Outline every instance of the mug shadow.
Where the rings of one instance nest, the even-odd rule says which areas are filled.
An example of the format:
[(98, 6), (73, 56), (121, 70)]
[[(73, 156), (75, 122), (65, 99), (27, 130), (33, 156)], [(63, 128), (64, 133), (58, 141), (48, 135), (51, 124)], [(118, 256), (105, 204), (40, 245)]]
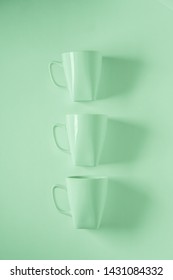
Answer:
[(97, 95), (97, 99), (104, 99), (114, 95), (129, 94), (129, 93), (134, 87), (137, 82), (138, 79), (144, 66), (142, 61), (138, 59), (125, 58), (121, 58), (117, 57), (118, 58), (110, 57), (103, 57), (102, 64), (102, 71)]
[(148, 134), (149, 133), (147, 128), (139, 124), (134, 123), (130, 123), (114, 119), (108, 119), (107, 130), (104, 145), (100, 160), (100, 164), (127, 162), (133, 161), (139, 156), (140, 152), (146, 141)]
[(131, 183), (127, 182), (120, 182), (113, 178), (109, 180), (107, 199), (103, 216), (102, 220), (101, 229), (108, 228), (113, 228), (125, 230), (134, 229), (140, 226), (144, 219), (146, 213), (149, 209), (150, 203), (150, 198), (148, 194), (140, 190), (139, 185), (135, 185)]

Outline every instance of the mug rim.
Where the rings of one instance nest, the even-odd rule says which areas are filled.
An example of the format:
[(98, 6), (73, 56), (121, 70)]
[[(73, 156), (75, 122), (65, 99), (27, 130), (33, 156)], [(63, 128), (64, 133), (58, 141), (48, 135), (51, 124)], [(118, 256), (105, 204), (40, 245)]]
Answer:
[(71, 114), (66, 114), (66, 116), (103, 116), (107, 117), (107, 115), (105, 114), (101, 114), (97, 113), (99, 114), (95, 113), (69, 113)]
[(66, 51), (61, 53), (61, 55), (68, 54), (77, 54), (88, 53), (92, 53), (95, 54), (93, 53), (97, 54), (101, 55), (102, 54), (98, 51), (94, 50), (72, 50), (70, 51)]
[(72, 175), (65, 178), (68, 179), (76, 179), (85, 180), (90, 179), (88, 180), (92, 179), (96, 180), (101, 179), (108, 179), (108, 177), (106, 176), (101, 176), (87, 175)]

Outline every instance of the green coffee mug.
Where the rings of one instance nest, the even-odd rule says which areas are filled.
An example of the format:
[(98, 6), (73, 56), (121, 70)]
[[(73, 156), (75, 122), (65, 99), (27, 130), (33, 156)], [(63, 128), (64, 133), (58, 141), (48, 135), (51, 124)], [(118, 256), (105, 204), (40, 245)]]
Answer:
[[(98, 86), (100, 78), (102, 62), (102, 57), (100, 53), (96, 51), (73, 51), (69, 52), (62, 53), (62, 61), (52, 61), (49, 66), (50, 74), (51, 78), (55, 85), (61, 88), (67, 88), (73, 101), (90, 101), (95, 99), (97, 94)], [(64, 70), (66, 81), (66, 85), (62, 85), (54, 76), (53, 68), (56, 64)]]
[[(80, 166), (94, 166), (98, 165), (103, 147), (105, 139), (107, 123), (107, 116), (99, 114), (67, 114), (66, 117), (66, 124), (56, 124), (53, 128), (53, 133), (56, 145), (62, 151), (70, 153), (72, 157), (73, 164)], [(69, 145), (69, 148), (64, 148), (59, 143), (58, 136), (58, 132), (60, 133), (59, 127), (61, 128), (66, 126)]]
[[(107, 185), (108, 179), (105, 177), (78, 176), (77, 176), (70, 176), (66, 178), (66, 186), (58, 184), (52, 187), (53, 198), (54, 202), (57, 209), (60, 213), (72, 217), (74, 228), (81, 229), (98, 229), (100, 225), (104, 209), (107, 193)], [(66, 210), (62, 208), (56, 198), (56, 190), (63, 190), (67, 191), (68, 198), (70, 207), (70, 210)]]

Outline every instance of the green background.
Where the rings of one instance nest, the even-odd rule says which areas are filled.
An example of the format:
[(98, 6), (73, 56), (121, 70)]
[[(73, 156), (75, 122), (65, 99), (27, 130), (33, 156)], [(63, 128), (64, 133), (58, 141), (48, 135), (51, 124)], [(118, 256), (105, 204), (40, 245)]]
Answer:
[[(0, 152), (0, 259), (173, 259), (173, 174), (172, 169), (173, 161), (173, 12), (156, 0), (97, 0), (93, 1), (75, 0), (47, 0), (42, 1), (30, 0), (0, 0)], [(101, 229), (97, 230), (74, 230), (70, 219), (58, 213), (53, 203), (51, 192), (52, 185), (65, 182), (65, 176), (74, 174), (103, 174), (110, 177), (108, 196)], [(56, 122), (64, 122), (66, 113), (91, 112), (108, 114), (110, 118), (106, 140), (100, 165), (94, 168), (73, 167), (69, 156), (58, 151), (53, 140), (52, 127)], [(99, 100), (87, 103), (72, 103), (67, 92), (54, 86), (50, 79), (48, 68), (49, 61), (60, 58), (60, 54), (65, 50), (99, 50), (104, 55), (102, 75), (99, 90)], [(62, 205), (67, 206), (65, 193), (61, 194)], [(64, 76), (57, 71), (57, 76)], [(62, 142), (65, 135), (62, 131)]]

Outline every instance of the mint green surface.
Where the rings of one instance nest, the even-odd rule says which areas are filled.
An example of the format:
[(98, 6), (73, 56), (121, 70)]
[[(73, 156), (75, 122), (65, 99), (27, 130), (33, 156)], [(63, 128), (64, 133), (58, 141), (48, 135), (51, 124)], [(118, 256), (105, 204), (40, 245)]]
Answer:
[[(1, 107), (0, 114), (1, 141), (0, 150), (0, 259), (173, 259), (173, 178), (172, 174), (173, 158), (173, 40), (172, 32), (173, 22), (173, 12), (157, 0), (143, 0), (65, 1), (5, 0), (0, 2), (0, 103)], [(57, 212), (52, 198), (51, 187), (57, 183), (65, 184), (65, 177), (72, 175), (102, 175), (110, 177), (107, 200), (100, 230), (73, 230), (71, 218)], [(58, 152), (52, 136), (52, 126), (58, 122), (64, 123), (66, 113), (97, 113), (109, 115), (108, 130), (105, 142), (109, 144), (110, 150), (103, 149), (102, 163), (94, 168), (73, 167), (68, 154)], [(66, 90), (55, 87), (50, 78), (48, 66), (52, 60), (60, 60), (62, 52), (76, 50), (98, 50), (104, 57), (97, 101), (84, 103), (72, 103)], [(66, 193), (61, 192), (62, 207), (67, 203)]]
[[(50, 63), (50, 73), (53, 83), (60, 88), (64, 88), (68, 89), (69, 94), (72, 101), (89, 101), (94, 100), (97, 96), (99, 82), (101, 71), (102, 61), (102, 57), (100, 53), (95, 51), (77, 51), (73, 52), (67, 52), (62, 54), (62, 61), (54, 61)], [(56, 64), (61, 68), (63, 68), (63, 72), (66, 78), (66, 85), (56, 81), (59, 80), (59, 77), (55, 77), (53, 68)]]
[[(72, 217), (73, 223), (74, 228), (79, 229), (98, 229), (100, 226), (105, 206), (105, 202), (107, 197), (107, 183), (108, 181), (106, 177), (84, 176), (71, 176), (66, 178), (66, 187), (58, 184), (53, 187), (52, 192), (55, 205), (58, 211), (62, 214)], [(63, 189), (67, 191), (67, 193), (69, 204), (69, 209), (64, 209), (64, 207), (58, 206), (62, 203), (59, 200), (59, 191)], [(57, 191), (57, 197), (55, 196)]]
[(162, 3), (164, 5), (168, 8), (173, 10), (173, 0), (157, 0), (161, 2), (159, 3)]
[[(64, 152), (68, 152), (71, 156), (73, 164), (77, 166), (88, 166), (93, 167), (99, 164), (105, 140), (105, 136), (107, 131), (107, 116), (99, 114), (66, 114), (66, 125), (60, 124), (56, 124), (53, 128), (53, 133), (56, 144), (58, 148)], [(65, 127), (66, 132), (68, 139), (68, 148), (64, 148), (59, 142), (60, 135), (62, 134), (62, 127)], [(104, 148), (109, 151), (109, 146)]]

